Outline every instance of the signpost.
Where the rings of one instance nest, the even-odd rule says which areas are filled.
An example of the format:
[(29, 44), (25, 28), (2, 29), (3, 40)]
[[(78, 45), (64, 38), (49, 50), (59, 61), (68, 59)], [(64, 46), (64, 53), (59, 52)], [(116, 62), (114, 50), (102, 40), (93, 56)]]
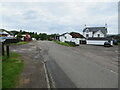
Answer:
[(7, 56), (9, 59), (9, 45), (6, 45), (6, 50)]
[(3, 42), (2, 44), (2, 56), (4, 56), (5, 55), (4, 44)]

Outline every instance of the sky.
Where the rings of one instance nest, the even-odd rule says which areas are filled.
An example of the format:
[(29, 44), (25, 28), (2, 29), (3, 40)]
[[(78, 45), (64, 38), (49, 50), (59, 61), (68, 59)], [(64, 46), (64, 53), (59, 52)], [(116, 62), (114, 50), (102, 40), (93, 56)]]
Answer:
[(45, 33), (50, 34), (57, 33), (61, 34), (67, 32), (78, 32), (82, 34), (83, 29), (85, 28), (85, 23), (87, 27), (104, 27), (106, 22), (107, 24), (108, 30), (108, 34), (117, 34), (118, 32), (118, 2), (114, 0), (109, 0), (105, 1), (101, 0), (101, 1), (96, 0), (92, 0), (88, 2), (81, 0), (83, 1), (61, 1), (63, 0), (56, 2), (58, 1), (48, 1), (44, 2), (40, 1), (35, 1), (29, 0), (29, 3), (27, 0), (26, 2), (22, 0), (19, 3), (13, 0), (10, 2), (9, 0), (8, 2), (2, 1), (0, 3), (0, 28), (3, 28), (7, 30), (22, 30), (32, 32)]

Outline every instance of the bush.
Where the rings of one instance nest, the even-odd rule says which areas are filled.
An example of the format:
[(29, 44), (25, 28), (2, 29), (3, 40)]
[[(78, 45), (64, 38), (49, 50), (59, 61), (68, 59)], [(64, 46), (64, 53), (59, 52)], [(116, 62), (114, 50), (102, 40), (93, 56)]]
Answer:
[(66, 41), (64, 42), (70, 45), (75, 46), (76, 46), (75, 42), (73, 42)]
[(68, 46), (68, 47), (72, 47), (74, 46), (67, 43), (65, 43), (58, 41), (53, 41), (61, 45)]

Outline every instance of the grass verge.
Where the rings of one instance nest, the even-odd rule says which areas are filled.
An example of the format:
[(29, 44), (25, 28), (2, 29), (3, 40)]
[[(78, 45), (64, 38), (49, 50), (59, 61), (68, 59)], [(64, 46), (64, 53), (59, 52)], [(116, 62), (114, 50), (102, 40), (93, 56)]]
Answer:
[(70, 47), (74, 47), (75, 46), (69, 45), (69, 44), (58, 41), (54, 41), (54, 42), (59, 44), (62, 45)]
[(16, 45), (18, 45), (27, 44), (29, 42), (22, 41), (21, 42), (17, 42)]
[(120, 45), (120, 42), (117, 44)]
[(16, 53), (10, 52), (10, 58), (5, 57), (7, 56), (2, 57), (2, 88), (15, 88), (15, 86), (16, 86), (18, 82), (17, 82), (19, 78), (19, 76), (22, 70), (23, 66), (23, 61), (19, 59), (20, 55)]
[(0, 55), (0, 90), (2, 89), (2, 57)]

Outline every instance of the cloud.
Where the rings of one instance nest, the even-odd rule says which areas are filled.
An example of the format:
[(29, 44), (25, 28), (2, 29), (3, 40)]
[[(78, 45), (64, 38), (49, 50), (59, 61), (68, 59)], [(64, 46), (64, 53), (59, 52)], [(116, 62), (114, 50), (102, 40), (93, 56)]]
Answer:
[(1, 0), (1, 2), (118, 2), (120, 0), (22, 0), (18, 1), (14, 0)]
[(105, 22), (106, 24), (107, 22), (108, 26), (109, 33), (118, 33), (118, 28), (117, 30), (118, 24), (118, 19), (117, 2), (58, 2), (38, 2), (40, 3), (32, 2), (20, 2), (22, 3), (14, 2), (9, 2), (7, 3), (1, 3), (0, 7), (2, 12), (0, 12), (0, 17), (2, 17), (2, 25), (0, 25), (1, 28), (6, 28), (11, 30), (14, 29), (20, 30), (21, 29), (31, 31), (41, 32), (52, 33), (60, 33), (74, 31), (79, 31), (81, 34), (85, 24), (87, 24), (87, 26), (104, 26)]

